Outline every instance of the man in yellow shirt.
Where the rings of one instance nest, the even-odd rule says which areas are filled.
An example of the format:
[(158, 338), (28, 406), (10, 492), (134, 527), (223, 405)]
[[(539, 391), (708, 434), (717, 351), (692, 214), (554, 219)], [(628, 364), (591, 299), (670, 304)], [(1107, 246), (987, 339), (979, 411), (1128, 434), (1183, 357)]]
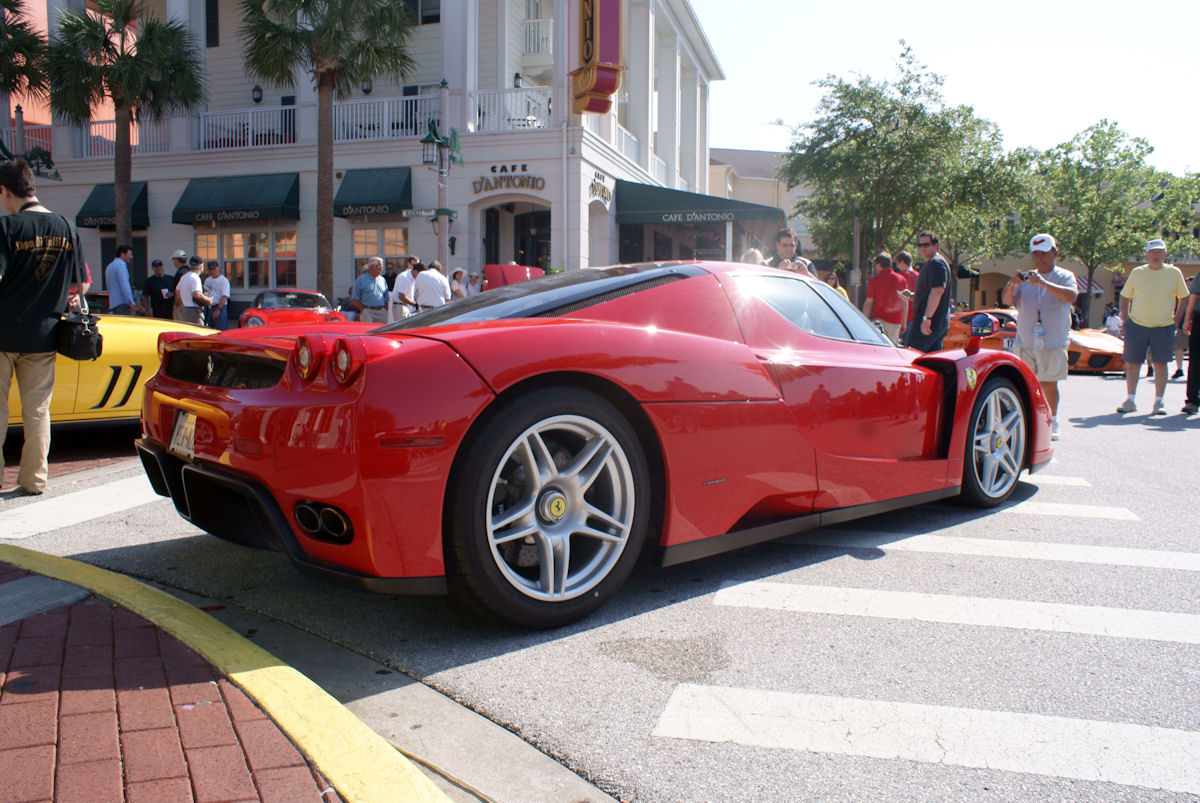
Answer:
[(1120, 304), (1125, 333), (1124, 358), (1126, 374), (1127, 398), (1116, 410), (1120, 413), (1136, 412), (1135, 394), (1142, 363), (1149, 354), (1154, 370), (1155, 398), (1152, 415), (1167, 415), (1163, 399), (1168, 376), (1166, 366), (1171, 358), (1174, 343), (1176, 306), (1179, 301), (1188, 297), (1188, 290), (1181, 272), (1174, 265), (1166, 264), (1166, 245), (1162, 239), (1151, 239), (1146, 246), (1147, 263), (1133, 269), (1121, 293)]

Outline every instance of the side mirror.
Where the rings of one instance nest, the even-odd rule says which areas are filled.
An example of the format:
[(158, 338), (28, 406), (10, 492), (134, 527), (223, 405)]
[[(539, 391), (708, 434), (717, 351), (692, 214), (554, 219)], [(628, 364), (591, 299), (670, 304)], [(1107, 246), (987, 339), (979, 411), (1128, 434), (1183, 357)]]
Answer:
[(979, 351), (982, 338), (994, 334), (999, 331), (1000, 327), (999, 321), (994, 316), (984, 313), (977, 313), (971, 319), (971, 337), (965, 349), (967, 354), (974, 354)]

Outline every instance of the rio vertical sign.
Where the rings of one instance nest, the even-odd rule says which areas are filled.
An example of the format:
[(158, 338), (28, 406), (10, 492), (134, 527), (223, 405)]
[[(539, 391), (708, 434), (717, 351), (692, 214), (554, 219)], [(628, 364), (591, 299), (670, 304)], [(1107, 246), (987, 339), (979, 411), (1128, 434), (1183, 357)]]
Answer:
[(612, 96), (617, 91), (621, 72), (620, 31), (621, 25), (620, 10), (621, 0), (580, 0), (580, 66), (571, 72), (573, 99), (572, 112), (577, 113), (605, 113), (610, 109)]

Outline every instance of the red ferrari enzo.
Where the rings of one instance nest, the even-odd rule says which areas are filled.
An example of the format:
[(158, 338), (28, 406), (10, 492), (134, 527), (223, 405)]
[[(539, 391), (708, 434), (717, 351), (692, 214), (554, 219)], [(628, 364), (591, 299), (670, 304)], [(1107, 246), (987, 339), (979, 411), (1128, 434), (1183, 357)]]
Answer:
[(346, 321), (346, 317), (340, 312), (333, 310), (332, 305), (322, 293), (313, 291), (296, 289), (276, 289), (259, 293), (252, 304), (239, 317), (239, 326), (244, 328), (284, 323)]
[(164, 334), (162, 368), (147, 384), (138, 450), (152, 485), (196, 526), (235, 543), (283, 551), (303, 571), (386, 594), (449, 593), (496, 617), (526, 627), (558, 626), (594, 612), (621, 587), (643, 549), (658, 548), (665, 566), (838, 522), (957, 495), (984, 508), (1008, 499), (1022, 470), (1037, 470), (1050, 460), (1049, 407), (1025, 363), (1006, 352), (959, 350), (928, 354), (897, 348), (827, 284), (766, 267), (708, 263), (658, 263), (570, 271), (509, 285), (380, 327), (346, 323), (235, 331), (204, 337)]

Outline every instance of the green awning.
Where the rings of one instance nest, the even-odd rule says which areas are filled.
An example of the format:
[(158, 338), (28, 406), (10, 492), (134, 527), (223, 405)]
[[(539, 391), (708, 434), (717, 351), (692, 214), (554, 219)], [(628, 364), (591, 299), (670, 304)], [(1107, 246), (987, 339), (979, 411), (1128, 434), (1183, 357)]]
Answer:
[(778, 208), (730, 199), (647, 185), (618, 179), (615, 183), (616, 220), (618, 224), (643, 224), (648, 223), (673, 224), (775, 221), (782, 227), (785, 223), (784, 212)]
[(394, 167), (375, 169), (355, 169), (346, 171), (334, 199), (334, 215), (340, 217), (390, 215), (412, 208), (411, 183), (411, 167)]
[[(77, 227), (111, 229), (115, 227), (114, 184), (96, 184), (75, 217)], [(146, 182), (130, 182), (132, 228), (147, 228), (149, 224)]]
[(214, 222), (249, 222), (274, 218), (300, 219), (299, 208), (299, 173), (285, 173), (229, 177), (190, 179), (172, 213), (172, 222), (182, 224), (206, 224)]

